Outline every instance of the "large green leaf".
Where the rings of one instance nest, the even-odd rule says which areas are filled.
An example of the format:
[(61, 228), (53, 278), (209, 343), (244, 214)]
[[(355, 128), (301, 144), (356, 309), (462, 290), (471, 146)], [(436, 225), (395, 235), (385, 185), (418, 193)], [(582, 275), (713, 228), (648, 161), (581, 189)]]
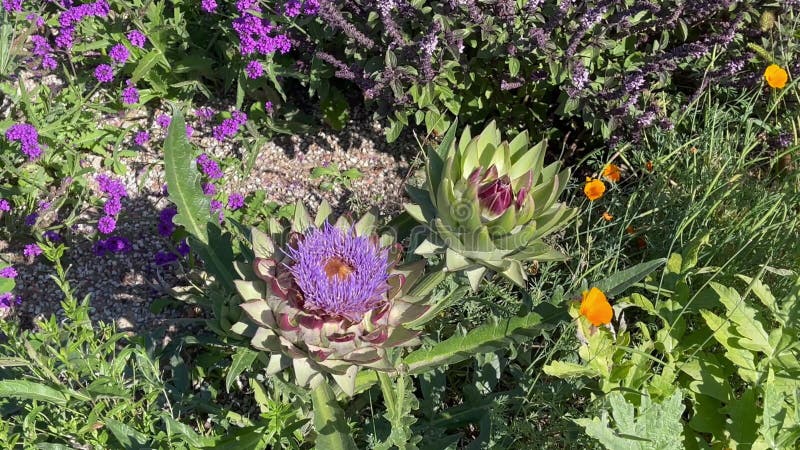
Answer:
[(594, 286), (601, 290), (608, 296), (613, 297), (620, 294), (634, 284), (640, 281), (666, 262), (666, 258), (661, 258), (641, 263), (627, 269), (617, 272), (605, 279), (594, 284)]
[(126, 424), (113, 419), (106, 419), (105, 422), (106, 427), (110, 430), (124, 450), (140, 450), (151, 449), (152, 447), (147, 436), (137, 430)]
[(555, 325), (557, 321), (569, 319), (564, 309), (546, 303), (540, 305), (537, 310), (521, 317), (514, 317), (483, 325), (468, 332), (464, 335), (456, 335), (436, 344), (430, 348), (416, 350), (407, 356), (403, 361), (408, 367), (409, 373), (416, 374), (465, 360), (476, 354), (492, 352), (507, 347), (509, 341), (534, 337), (542, 331)]
[(211, 222), (210, 202), (201, 190), (201, 176), (196, 167), (192, 148), (186, 136), (184, 117), (178, 108), (173, 108), (173, 115), (164, 145), (165, 174), (170, 198), (178, 209), (178, 214), (174, 217), (174, 222), (185, 227), (188, 232), (207, 245), (208, 241), (207, 225)]
[(26, 400), (35, 400), (48, 402), (63, 406), (67, 404), (68, 396), (60, 391), (46, 385), (25, 380), (4, 380), (0, 382), (0, 398), (7, 397), (14, 397)]
[(648, 396), (642, 396), (641, 405), (636, 412), (634, 406), (626, 401), (622, 394), (618, 392), (613, 392), (608, 396), (611, 406), (611, 411), (615, 424), (613, 429), (609, 427), (607, 415), (604, 411), (603, 418), (581, 419), (576, 421), (585, 428), (587, 434), (596, 439), (608, 449), (613, 450), (679, 450), (683, 448), (683, 427), (681, 421), (681, 416), (684, 410), (683, 395), (679, 389), (674, 394), (660, 403), (652, 403)]
[(314, 415), (313, 425), (318, 434), (315, 447), (319, 450), (338, 450), (343, 449), (358, 450), (350, 431), (342, 409), (338, 404), (335, 395), (327, 382), (323, 381), (314, 388), (311, 393)]
[(228, 370), (225, 382), (226, 390), (230, 393), (230, 388), (235, 380), (241, 375), (241, 373), (250, 368), (258, 355), (258, 352), (252, 350), (246, 347), (239, 347), (234, 355), (232, 359), (232, 363)]

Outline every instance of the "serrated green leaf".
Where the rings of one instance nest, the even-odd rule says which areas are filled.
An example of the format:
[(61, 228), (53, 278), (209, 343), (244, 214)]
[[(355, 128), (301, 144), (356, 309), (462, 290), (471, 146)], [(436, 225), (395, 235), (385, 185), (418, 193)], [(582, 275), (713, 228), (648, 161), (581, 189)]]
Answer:
[(632, 267), (615, 273), (609, 277), (603, 280), (592, 285), (604, 292), (607, 296), (612, 297), (620, 294), (630, 287), (644, 278), (666, 262), (666, 259), (661, 258), (638, 264)]
[(337, 402), (334, 393), (326, 381), (322, 381), (311, 392), (314, 415), (313, 424), (317, 433), (316, 448), (320, 450), (358, 450), (356, 446), (342, 409)]
[(230, 366), (226, 375), (225, 384), (226, 390), (230, 393), (230, 388), (234, 382), (243, 372), (251, 367), (258, 355), (258, 352), (252, 350), (246, 347), (239, 347), (234, 355)]
[(25, 400), (31, 400), (42, 401), (63, 406), (67, 404), (68, 396), (62, 392), (47, 385), (25, 380), (2, 380), (0, 383), (0, 398), (7, 397), (13, 397)]

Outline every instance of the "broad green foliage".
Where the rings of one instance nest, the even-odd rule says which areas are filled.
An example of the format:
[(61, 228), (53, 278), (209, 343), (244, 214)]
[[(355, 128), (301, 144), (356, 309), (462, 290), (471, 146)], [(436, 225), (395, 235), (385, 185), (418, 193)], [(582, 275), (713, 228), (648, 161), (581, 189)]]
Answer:
[(468, 126), (464, 129), (459, 140), (455, 140), (457, 123), (451, 126), (438, 148), (431, 148), (427, 155), (426, 182), (422, 189), (409, 186), (408, 193), (415, 204), (406, 204), (406, 212), (429, 228), (431, 234), (414, 251), (425, 257), (442, 254), (448, 271), (465, 273), (473, 290), (477, 289), (487, 270), (495, 272), (521, 286), (525, 285), (526, 276), (523, 261), (556, 261), (566, 259), (564, 255), (543, 242), (543, 238), (566, 226), (577, 211), (557, 202), (566, 186), (570, 171), (560, 171), (559, 161), (544, 167), (546, 141), (530, 146), (527, 132), (520, 133), (510, 142), (504, 140), (493, 121), (477, 136), (472, 136)]
[(615, 426), (609, 427), (609, 418), (604, 411), (602, 418), (580, 419), (576, 421), (585, 428), (588, 435), (598, 440), (609, 450), (678, 450), (683, 449), (683, 431), (680, 419), (684, 409), (682, 392), (678, 389), (672, 396), (658, 403), (654, 403), (649, 397), (644, 396), (637, 407), (627, 402), (624, 396), (618, 392), (613, 392), (608, 395), (611, 416)]
[[(618, 301), (629, 320), (637, 309), (658, 319), (660, 325), (655, 335), (641, 322), (634, 331), (622, 328), (616, 332), (605, 328), (584, 331), (585, 340), (579, 351), (583, 364), (556, 361), (544, 367), (547, 373), (560, 377), (596, 377), (603, 392), (618, 391), (642, 411), (645, 399), (664, 400), (678, 395), (690, 405), (688, 419), (681, 420), (685, 448), (706, 448), (706, 442), (733, 448), (793, 448), (800, 437), (800, 424), (796, 415), (800, 353), (796, 346), (799, 278), (790, 294), (777, 300), (759, 279), (739, 276), (746, 284), (744, 292), (709, 280), (704, 283), (699, 280), (710, 270), (696, 267), (698, 250), (708, 242), (708, 236), (698, 239), (681, 254), (672, 254), (661, 277), (652, 277), (647, 284), (648, 289), (656, 294), (654, 302), (645, 295), (636, 293)], [(616, 446), (595, 433), (608, 448), (629, 448)]]

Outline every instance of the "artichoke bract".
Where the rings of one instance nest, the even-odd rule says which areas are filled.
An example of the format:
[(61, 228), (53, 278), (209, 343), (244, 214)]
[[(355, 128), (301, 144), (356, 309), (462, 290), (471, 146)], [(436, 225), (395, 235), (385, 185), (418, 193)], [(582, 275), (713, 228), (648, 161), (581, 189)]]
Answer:
[(431, 291), (445, 275), (435, 273), (423, 278), (425, 260), (400, 265), (401, 249), (392, 236), (375, 234), (376, 217), (369, 213), (355, 223), (346, 217), (339, 217), (335, 224), (329, 221), (330, 206), (323, 204), (313, 222), (303, 206), (298, 204), (290, 230), (275, 221), (270, 222), (268, 234), (253, 228), (251, 235), (254, 257), (252, 263), (236, 264), (241, 279), (236, 281), (237, 290), (244, 301), (240, 306), (245, 311), (247, 320), (236, 324), (233, 331), (251, 337), (251, 346), (271, 353), (266, 373), (273, 374), (289, 366), (293, 367), (297, 383), (302, 386), (316, 383), (329, 373), (346, 394), (352, 395), (358, 370), (363, 367), (388, 371), (396, 370), (388, 352), (392, 348), (416, 345), (418, 332), (411, 329), (426, 320), (434, 312), (426, 302)]
[(530, 147), (527, 130), (508, 142), (503, 140), (493, 121), (478, 135), (473, 137), (467, 126), (457, 143), (455, 139), (456, 124), (450, 128), (439, 146), (430, 150), (427, 155), (426, 180), (422, 188), (408, 186), (408, 194), (414, 203), (405, 205), (406, 211), (416, 220), (426, 225), (427, 237), (414, 252), (425, 257), (443, 254), (447, 271), (463, 271), (469, 279), (472, 289), (476, 291), (480, 281), (488, 271), (496, 272), (520, 286), (524, 286), (526, 275), (522, 262), (564, 260), (566, 256), (542, 242), (543, 237), (566, 226), (575, 214), (575, 210), (557, 202), (569, 179), (569, 170), (560, 171), (559, 161), (544, 167), (546, 140)]

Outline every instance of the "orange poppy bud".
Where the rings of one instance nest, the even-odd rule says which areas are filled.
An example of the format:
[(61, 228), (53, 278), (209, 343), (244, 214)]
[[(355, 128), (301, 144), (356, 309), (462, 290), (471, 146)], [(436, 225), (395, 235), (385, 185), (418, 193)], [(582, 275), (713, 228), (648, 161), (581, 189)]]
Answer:
[(646, 241), (643, 237), (639, 236), (636, 241), (638, 249), (643, 249), (647, 247), (647, 245)]
[(606, 189), (605, 184), (601, 180), (597, 179), (587, 179), (587, 182), (584, 187), (584, 192), (587, 198), (591, 201), (597, 200), (602, 197)]
[(619, 182), (621, 177), (621, 173), (619, 167), (612, 163), (608, 163), (610, 164), (606, 165), (602, 173), (603, 178), (613, 182)]
[(632, 225), (628, 225), (630, 226), (626, 227), (626, 232), (631, 235), (635, 233), (635, 229)]
[(603, 213), (602, 217), (605, 221), (609, 221), (613, 220), (613, 216), (608, 212), (607, 211)]
[(764, 73), (764, 77), (767, 83), (770, 87), (779, 89), (784, 88), (788, 80), (788, 73), (782, 68), (776, 64), (772, 64), (766, 68)]
[(653, 170), (653, 162), (651, 161), (647, 161), (645, 167), (648, 172), (652, 172)]
[(592, 287), (589, 291), (584, 291), (579, 313), (595, 326), (599, 326), (610, 323), (613, 316), (613, 310), (604, 293), (596, 287)]

